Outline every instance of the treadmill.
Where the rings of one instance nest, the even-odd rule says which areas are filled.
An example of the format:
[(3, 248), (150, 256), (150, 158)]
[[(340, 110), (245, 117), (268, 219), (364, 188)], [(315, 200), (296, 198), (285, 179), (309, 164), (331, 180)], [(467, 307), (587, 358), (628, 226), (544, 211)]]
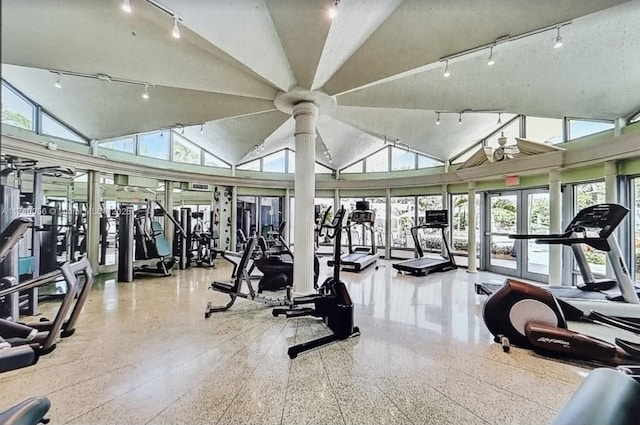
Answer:
[[(450, 250), (444, 230), (448, 227), (448, 210), (444, 210), (427, 210), (425, 214), (425, 224), (411, 228), (411, 232), (414, 242), (417, 254), (417, 258), (412, 259), (393, 264), (393, 268), (401, 272), (416, 276), (424, 276), (433, 272), (442, 272), (457, 269), (454, 257)], [(435, 229), (441, 229), (442, 238), (446, 254), (443, 258), (425, 257), (418, 235), (419, 229)]]
[[(359, 272), (376, 263), (378, 256), (376, 251), (374, 227), (375, 219), (375, 211), (371, 210), (368, 201), (358, 201), (356, 204), (356, 209), (349, 214), (346, 227), (349, 252), (343, 255), (340, 260), (343, 271), (350, 271)], [(353, 246), (351, 231), (351, 227), (361, 225), (363, 229), (363, 235), (367, 230), (370, 232), (371, 246)], [(335, 261), (331, 258), (327, 263), (329, 267), (333, 267)]]
[[(559, 244), (571, 247), (584, 282), (576, 286), (542, 286), (558, 298), (584, 311), (594, 310), (609, 315), (630, 318), (640, 318), (640, 301), (638, 295), (639, 288), (635, 286), (630, 276), (614, 232), (630, 210), (618, 204), (599, 204), (580, 210), (562, 234), (536, 235), (521, 234), (509, 235), (510, 239), (534, 239), (536, 244)], [(583, 249), (583, 244), (600, 251), (606, 252), (609, 263), (614, 271), (615, 279), (595, 279)], [(477, 283), (474, 288), (477, 294), (490, 295), (504, 285), (492, 283)]]

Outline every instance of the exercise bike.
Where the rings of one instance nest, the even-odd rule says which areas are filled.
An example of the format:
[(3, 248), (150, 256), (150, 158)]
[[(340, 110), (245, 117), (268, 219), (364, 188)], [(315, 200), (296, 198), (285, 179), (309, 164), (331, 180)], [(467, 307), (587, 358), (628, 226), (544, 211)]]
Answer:
[[(333, 334), (293, 346), (288, 349), (288, 354), (291, 359), (296, 358), (300, 353), (337, 341), (361, 335), (358, 327), (354, 326), (353, 304), (345, 283), (340, 280), (340, 271), (341, 267), (340, 260), (341, 255), (340, 248), (342, 225), (345, 214), (344, 207), (341, 207), (336, 213), (331, 224), (322, 224), (326, 228), (332, 231), (327, 233), (330, 238), (334, 238), (334, 255), (333, 276), (326, 279), (318, 289), (319, 293), (293, 298), (289, 308), (275, 308), (272, 312), (273, 316), (286, 315), (287, 318), (310, 316), (320, 318), (325, 322)], [(301, 306), (313, 304), (313, 307), (303, 307)]]

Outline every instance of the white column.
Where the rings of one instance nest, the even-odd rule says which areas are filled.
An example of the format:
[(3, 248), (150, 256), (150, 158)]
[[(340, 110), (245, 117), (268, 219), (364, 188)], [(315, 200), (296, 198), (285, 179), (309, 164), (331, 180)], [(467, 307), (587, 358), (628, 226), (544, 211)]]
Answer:
[(174, 236), (174, 227), (173, 222), (169, 219), (168, 215), (172, 215), (173, 213), (174, 194), (173, 191), (173, 182), (166, 180), (164, 183), (165, 189), (164, 194), (163, 205), (166, 210), (168, 214), (164, 218), (164, 234), (167, 241), (171, 247), (173, 242)]
[(385, 219), (385, 259), (389, 260), (391, 257), (392, 235), (391, 230), (391, 212), (392, 208), (391, 201), (391, 189), (387, 187), (386, 192), (386, 196)]
[[(605, 190), (605, 202), (610, 203), (618, 203), (617, 182), (618, 169), (616, 161), (606, 161), (604, 164)], [(615, 278), (614, 272), (611, 266), (607, 257), (605, 260), (606, 266), (606, 276), (610, 278)]]
[(294, 242), (295, 249), (294, 264), (294, 293), (309, 293), (313, 291), (313, 274), (314, 242), (313, 238), (314, 226), (315, 166), (315, 152), (316, 122), (318, 114), (318, 108), (311, 102), (300, 102), (293, 107), (293, 116), (296, 122), (295, 137), (296, 162), (295, 167), (295, 211)]
[(475, 226), (476, 208), (475, 202), (476, 194), (476, 187), (475, 182), (471, 181), (468, 184), (468, 203), (467, 201), (468, 209), (468, 241), (467, 245), (468, 257), (468, 266), (467, 273), (477, 273), (476, 243), (477, 239), (476, 224)]
[[(549, 172), (550, 218), (550, 227), (549, 231), (556, 234), (562, 232), (562, 204), (561, 181), (561, 175), (559, 170), (552, 170)], [(562, 245), (549, 245), (549, 285), (562, 285), (562, 260), (563, 254), (562, 249)], [(568, 286), (572, 282), (566, 282)]]
[(100, 172), (91, 170), (88, 173), (88, 190), (87, 233), (86, 237), (87, 257), (94, 271), (98, 271), (99, 253), (100, 229), (101, 200), (100, 177)]

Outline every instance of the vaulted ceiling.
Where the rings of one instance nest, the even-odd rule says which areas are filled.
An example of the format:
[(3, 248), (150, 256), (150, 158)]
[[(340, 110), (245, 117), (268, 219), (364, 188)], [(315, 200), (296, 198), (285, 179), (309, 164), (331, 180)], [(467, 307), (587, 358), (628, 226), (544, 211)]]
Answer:
[[(515, 113), (546, 117), (614, 118), (628, 116), (640, 106), (640, 1), (600, 0), (340, 0), (335, 18), (328, 17), (334, 0), (229, 0), (225, 1), (131, 0), (132, 14), (123, 12), (120, 0), (3, 0), (2, 5), (2, 77), (61, 120), (91, 139), (104, 139), (183, 124), (196, 126), (185, 133), (190, 139), (230, 163), (246, 162), (253, 147), (264, 142), (264, 154), (293, 145), (294, 120), (273, 105), (277, 94), (296, 88), (322, 91), (334, 97), (338, 107), (318, 119), (319, 153), (327, 146), (333, 158), (332, 168), (340, 168), (382, 147), (386, 136), (403, 141), (414, 149), (440, 159), (451, 158), (496, 128), (497, 111), (504, 111), (503, 120)], [(442, 58), (483, 45), (569, 21), (561, 30), (564, 46), (554, 50), (555, 29), (497, 44), (493, 50), (496, 65), (487, 67), (488, 48), (449, 60), (450, 78), (444, 78)], [(148, 100), (141, 99), (141, 85), (62, 75), (62, 89), (55, 88), (55, 69), (151, 83)], [(167, 10), (180, 18), (181, 39), (171, 37), (173, 19)], [(450, 111), (441, 115), (441, 125), (435, 124), (436, 111)], [(464, 124), (458, 125), (458, 113), (464, 111)]]

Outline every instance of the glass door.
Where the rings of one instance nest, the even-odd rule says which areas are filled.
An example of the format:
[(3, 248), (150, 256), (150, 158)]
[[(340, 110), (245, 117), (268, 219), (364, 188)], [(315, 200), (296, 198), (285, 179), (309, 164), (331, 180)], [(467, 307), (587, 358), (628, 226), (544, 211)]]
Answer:
[(517, 240), (508, 238), (510, 234), (549, 234), (549, 194), (547, 190), (541, 189), (534, 190), (524, 190), (487, 194), (486, 210), (485, 214), (486, 220), (485, 247), (487, 270), (511, 276), (524, 278), (542, 282), (548, 282), (549, 246), (537, 244), (532, 240)]
[(508, 235), (518, 233), (518, 212), (519, 196), (518, 192), (510, 192), (508, 193), (492, 193), (487, 195), (486, 210), (485, 216), (487, 220), (485, 239), (487, 257), (487, 270), (498, 273), (518, 276), (520, 272), (517, 241), (509, 238)]

